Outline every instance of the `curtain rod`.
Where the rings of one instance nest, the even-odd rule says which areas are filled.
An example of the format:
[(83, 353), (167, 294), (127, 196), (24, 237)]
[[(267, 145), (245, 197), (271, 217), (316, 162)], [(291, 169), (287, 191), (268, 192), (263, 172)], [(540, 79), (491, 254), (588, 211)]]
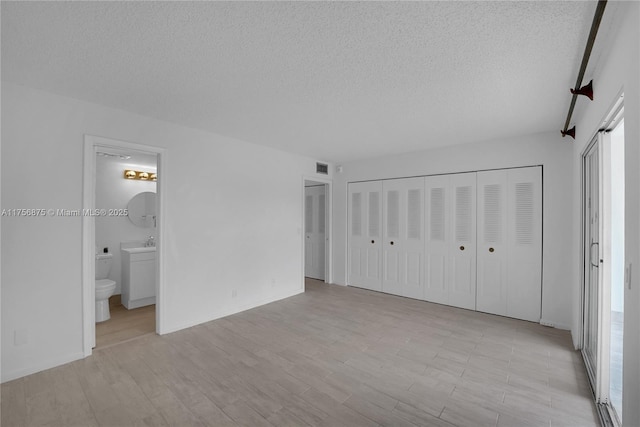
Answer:
[[(581, 86), (582, 82), (595, 40), (604, 12), (608, 0), (599, 0), (594, 16), (590, 32), (585, 49), (576, 83), (574, 87), (577, 91)], [(570, 123), (578, 94), (574, 93), (572, 97), (571, 103), (562, 133), (563, 138), (567, 132), (568, 127)]]

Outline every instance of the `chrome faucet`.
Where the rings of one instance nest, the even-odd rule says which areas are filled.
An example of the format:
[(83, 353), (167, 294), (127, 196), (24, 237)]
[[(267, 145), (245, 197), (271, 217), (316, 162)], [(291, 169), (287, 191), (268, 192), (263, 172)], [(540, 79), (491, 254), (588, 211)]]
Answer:
[(155, 247), (155, 241), (153, 236), (149, 236), (145, 244), (146, 247)]

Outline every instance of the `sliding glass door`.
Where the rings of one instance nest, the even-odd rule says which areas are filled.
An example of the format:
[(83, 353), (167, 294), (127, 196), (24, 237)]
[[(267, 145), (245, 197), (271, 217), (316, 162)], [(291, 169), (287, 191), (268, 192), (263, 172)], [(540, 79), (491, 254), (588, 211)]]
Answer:
[(621, 105), (610, 117), (604, 128), (600, 130), (584, 154), (583, 161), (583, 226), (584, 245), (583, 338), (582, 351), (598, 408), (607, 423), (622, 425), (622, 342), (624, 294), (624, 137), (623, 110)]
[(600, 285), (600, 231), (600, 145), (599, 137), (595, 139), (591, 148), (584, 157), (585, 185), (585, 270), (584, 275), (585, 279), (584, 294), (584, 323), (583, 354), (592, 384), (597, 391), (598, 386), (596, 373), (599, 359), (598, 308), (600, 302), (599, 293)]

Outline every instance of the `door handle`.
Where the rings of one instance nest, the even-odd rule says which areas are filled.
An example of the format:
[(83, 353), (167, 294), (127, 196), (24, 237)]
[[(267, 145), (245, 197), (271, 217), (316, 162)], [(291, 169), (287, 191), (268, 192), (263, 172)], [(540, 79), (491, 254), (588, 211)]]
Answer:
[(598, 246), (598, 253), (599, 251), (599, 242), (592, 242), (590, 246), (590, 263), (592, 267), (599, 268), (597, 261), (594, 265), (593, 260), (593, 248), (594, 246)]

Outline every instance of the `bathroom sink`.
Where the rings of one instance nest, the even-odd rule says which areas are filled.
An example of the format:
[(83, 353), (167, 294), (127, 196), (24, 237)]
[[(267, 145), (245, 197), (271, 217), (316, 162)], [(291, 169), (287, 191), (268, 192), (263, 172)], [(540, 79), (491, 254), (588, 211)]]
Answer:
[(139, 253), (152, 252), (156, 252), (156, 248), (155, 246), (151, 246), (149, 247), (142, 247), (124, 248), (120, 249), (122, 250), (131, 253)]

